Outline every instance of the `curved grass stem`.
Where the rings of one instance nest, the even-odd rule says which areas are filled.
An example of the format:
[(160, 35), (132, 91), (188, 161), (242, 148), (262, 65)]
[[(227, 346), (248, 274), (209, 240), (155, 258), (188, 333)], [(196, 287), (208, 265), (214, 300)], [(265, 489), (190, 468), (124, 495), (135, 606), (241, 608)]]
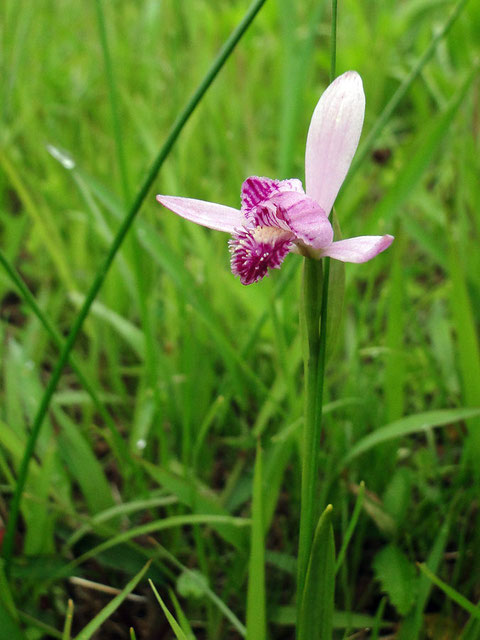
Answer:
[(200, 84), (174, 123), (166, 140), (153, 162), (149, 171), (117, 233), (88, 293), (71, 329), (44, 393), (33, 424), (26, 446), (20, 467), (14, 494), (10, 506), (10, 511), (3, 543), (3, 555), (5, 563), (5, 570), (8, 576), (12, 558), (15, 534), (19, 515), (21, 500), (27, 477), (29, 466), (42, 425), (63, 370), (92, 305), (108, 273), (112, 263), (135, 219), (159, 171), (169, 154), (180, 133), (212, 83), (266, 0), (254, 0), (241, 21), (222, 47)]

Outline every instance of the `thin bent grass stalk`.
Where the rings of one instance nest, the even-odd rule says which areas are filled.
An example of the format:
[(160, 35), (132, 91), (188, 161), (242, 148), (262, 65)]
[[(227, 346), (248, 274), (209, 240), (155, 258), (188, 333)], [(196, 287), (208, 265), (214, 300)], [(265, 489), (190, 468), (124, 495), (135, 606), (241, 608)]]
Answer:
[(337, 27), (337, 0), (332, 0), (332, 9), (331, 26), (330, 59), (330, 83), (335, 79), (336, 69), (336, 49)]
[[(299, 617), (305, 581), (318, 512), (318, 506), (316, 500), (318, 480), (318, 452), (320, 443), (325, 365), (330, 260), (328, 257), (319, 262), (309, 258), (304, 258), (304, 276), (302, 310), (304, 324), (306, 332), (305, 361), (305, 416), (302, 433), (302, 469), (301, 492), (301, 509), (299, 539), (297, 589), (297, 621)], [(336, 40), (337, 0), (332, 0), (331, 51), (330, 83), (335, 79), (336, 57)]]
[(21, 499), (28, 473), (29, 464), (44, 420), (64, 367), (90, 309), (108, 273), (112, 263), (139, 211), (158, 173), (182, 130), (208, 89), (246, 31), (266, 0), (254, 0), (241, 21), (224, 44), (198, 87), (174, 123), (163, 146), (154, 160), (146, 178), (113, 241), (104, 262), (100, 268), (71, 329), (42, 398), (25, 450), (18, 474), (17, 483), (10, 507), (10, 512), (3, 543), (3, 554), (5, 565), (5, 573), (9, 574), (13, 550), (15, 532), (19, 515)]

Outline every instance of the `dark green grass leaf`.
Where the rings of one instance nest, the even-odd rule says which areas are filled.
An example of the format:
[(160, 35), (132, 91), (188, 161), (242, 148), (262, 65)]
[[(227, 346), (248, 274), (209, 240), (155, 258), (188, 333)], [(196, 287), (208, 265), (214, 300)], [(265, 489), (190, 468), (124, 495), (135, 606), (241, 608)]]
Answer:
[(298, 640), (330, 640), (332, 636), (334, 603), (335, 577), (335, 551), (332, 524), (331, 523), (332, 507), (330, 504), (320, 517), (316, 529), (311, 551), (302, 599), (297, 631)]

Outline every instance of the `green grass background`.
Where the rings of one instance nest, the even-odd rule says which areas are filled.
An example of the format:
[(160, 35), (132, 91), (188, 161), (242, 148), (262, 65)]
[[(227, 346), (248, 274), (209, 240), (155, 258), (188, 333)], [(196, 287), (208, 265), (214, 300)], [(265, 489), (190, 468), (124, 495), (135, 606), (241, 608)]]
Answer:
[[(268, 0), (182, 133), (106, 279), (75, 348), (75, 357), (127, 446), (123, 452), (70, 366), (64, 371), (39, 439), (25, 490), (10, 581), (0, 579), (0, 613), (21, 638), (60, 637), (69, 597), (76, 603), (75, 634), (98, 612), (97, 602), (82, 595), (69, 579), (73, 574), (121, 589), (151, 556), (154, 560), (149, 574), (171, 611), (181, 606), (197, 638), (236, 638), (242, 636), (245, 613), (250, 511), (256, 443), (260, 435), (263, 448), (263, 513), (266, 532), (267, 617), (271, 638), (291, 638), (299, 500), (299, 428), (302, 416), (302, 368), (298, 316), (301, 260), (292, 254), (281, 269), (256, 286), (244, 287), (230, 273), (226, 236), (184, 222), (155, 203), (155, 193), (189, 196), (238, 206), (241, 182), (249, 175), (303, 178), (304, 144), (313, 107), (329, 81), (329, 4), (311, 1)], [(347, 637), (366, 625), (375, 630), (363, 637), (437, 638), (480, 637), (467, 612), (417, 570), (415, 562), (429, 561), (430, 569), (474, 604), (480, 598), (480, 418), (460, 409), (480, 406), (480, 107), (479, 80), (480, 6), (470, 0), (380, 129), (339, 196), (336, 207), (343, 235), (394, 233), (393, 248), (366, 265), (347, 265), (344, 312), (327, 372), (320, 504), (332, 503), (337, 550), (341, 547), (363, 480), (366, 487), (357, 526), (337, 575), (335, 638)], [(247, 10), (246, 1), (169, 0), (103, 1), (104, 23), (116, 91), (111, 95), (96, 2), (3, 0), (0, 10), (0, 247), (8, 262), (18, 269), (45, 315), (66, 336), (119, 225), (170, 127), (220, 47)], [(346, 0), (339, 5), (337, 73), (355, 68), (363, 77), (367, 103), (363, 142), (376, 125), (390, 99), (416, 66), (448, 18), (454, 4), (442, 0), (366, 1)], [(0, 269), (0, 516), (5, 524), (22, 454), (43, 391), (60, 352), (4, 270)], [(171, 637), (157, 605), (145, 604), (148, 623), (126, 602), (122, 619), (97, 637), (128, 637), (128, 625), (136, 626), (138, 638)], [(409, 415), (384, 435), (382, 428)], [(380, 630), (381, 619), (394, 624)]]

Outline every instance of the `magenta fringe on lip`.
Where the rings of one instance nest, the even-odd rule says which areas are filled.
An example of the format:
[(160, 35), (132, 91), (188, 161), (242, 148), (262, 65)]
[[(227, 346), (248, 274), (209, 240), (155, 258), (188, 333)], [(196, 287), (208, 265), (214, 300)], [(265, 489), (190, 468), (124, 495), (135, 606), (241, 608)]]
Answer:
[[(271, 233), (265, 234), (260, 232), (267, 231), (266, 227), (237, 232), (229, 242), (231, 254), (231, 268), (234, 275), (238, 275), (242, 284), (246, 285), (255, 283), (266, 275), (268, 270), (280, 267), (285, 257), (290, 251), (292, 247), (291, 238), (292, 234), (278, 230), (276, 234)], [(267, 241), (262, 240), (261, 235), (270, 235)]]

